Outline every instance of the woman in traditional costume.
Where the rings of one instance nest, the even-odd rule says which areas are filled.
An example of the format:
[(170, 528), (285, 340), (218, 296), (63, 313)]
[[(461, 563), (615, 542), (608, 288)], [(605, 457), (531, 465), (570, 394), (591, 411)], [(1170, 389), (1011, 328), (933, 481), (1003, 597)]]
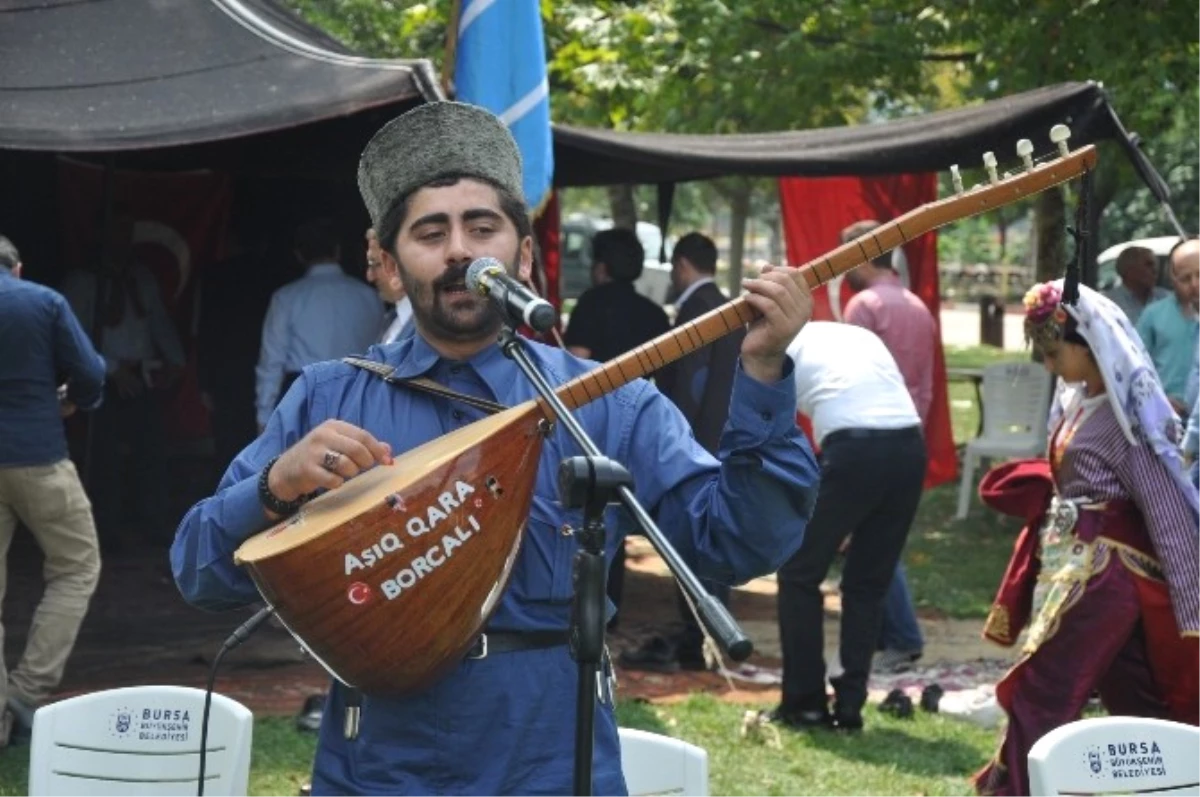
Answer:
[(1197, 636), (1200, 623), (1197, 494), (1186, 475), (1179, 451), (1180, 425), (1161, 387), (1150, 358), (1122, 311), (1110, 300), (1069, 278), (1036, 286), (1026, 296), (1025, 337), (1042, 353), (1047, 371), (1060, 378), (1050, 416), (1048, 458), (1009, 463), (992, 470), (980, 485), (981, 498), (992, 508), (1027, 519), (983, 633), (995, 642), (1010, 646), (1021, 640), (1021, 658), (996, 687), (996, 697), (1008, 716), (1007, 732), (996, 756), (974, 779), (980, 794), (1029, 794), (1027, 759), (1031, 746), (1046, 733), (1078, 718), (1095, 691), (1110, 714), (1158, 717), (1197, 725)]

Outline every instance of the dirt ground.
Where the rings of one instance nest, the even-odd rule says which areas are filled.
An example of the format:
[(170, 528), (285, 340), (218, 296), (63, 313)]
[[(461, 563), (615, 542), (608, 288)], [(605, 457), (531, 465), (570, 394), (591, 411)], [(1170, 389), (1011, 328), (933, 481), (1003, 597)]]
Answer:
[[(100, 585), (72, 657), (59, 696), (119, 686), (152, 683), (204, 686), (213, 657), (232, 630), (250, 616), (250, 610), (212, 614), (188, 607), (180, 598), (169, 573), (165, 551), (162, 547), (107, 557)], [(735, 591), (731, 610), (756, 647), (747, 668), (737, 669), (729, 680), (717, 673), (662, 674), (619, 671), (621, 695), (627, 699), (674, 700), (696, 691), (710, 692), (725, 700), (762, 703), (778, 699), (779, 652), (774, 578), (761, 578)], [(305, 656), (286, 630), (267, 624), (244, 645), (225, 657), (217, 682), (217, 690), (239, 700), (261, 715), (293, 715), (308, 695), (324, 690), (329, 678), (321, 667)], [(921, 618), (927, 642), (921, 668), (903, 681), (873, 679), (872, 690), (917, 685), (931, 680), (961, 682), (965, 687), (994, 679), (1004, 668), (1010, 654), (980, 640), (980, 622)], [(608, 636), (614, 656), (652, 635), (678, 626), (673, 586), (660, 559), (644, 540), (631, 540), (624, 612), (619, 628)], [(41, 590), (39, 553), (25, 535), (19, 535), (9, 556), (9, 579), (4, 614), (7, 661), (14, 664), (23, 645), (32, 612)], [(826, 659), (835, 661), (839, 604), (835, 588), (830, 584), (826, 604)]]

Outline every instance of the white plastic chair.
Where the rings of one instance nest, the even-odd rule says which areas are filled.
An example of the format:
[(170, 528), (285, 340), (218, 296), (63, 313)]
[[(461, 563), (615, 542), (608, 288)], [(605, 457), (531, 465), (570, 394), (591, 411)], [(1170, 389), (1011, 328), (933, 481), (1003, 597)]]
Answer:
[(623, 771), (629, 795), (636, 797), (643, 795), (666, 795), (671, 794), (708, 796), (708, 755), (704, 749), (675, 738), (634, 729), (620, 728), (619, 733)]
[(1035, 743), (1028, 756), (1031, 794), (1037, 796), (1115, 794), (1200, 795), (1200, 759), (1196, 756), (1200, 741), (1200, 728), (1162, 720), (1132, 717), (1103, 717), (1079, 720), (1053, 730)]
[[(29, 795), (196, 795), (204, 698), (204, 690), (174, 686), (140, 686), (108, 690), (74, 697), (42, 707), (34, 714), (29, 769)], [(225, 696), (213, 694), (209, 723), (204, 791), (206, 795), (247, 795), (252, 735), (252, 714), (245, 706)]]
[(988, 457), (1002, 458), (1033, 457), (1045, 454), (1047, 439), (1047, 425), (1053, 381), (1040, 364), (1029, 362), (995, 364), (984, 368), (981, 388), (983, 421), (983, 433), (966, 444), (963, 457), (962, 472), (956, 517), (962, 519), (967, 517), (970, 500), (975, 488), (974, 474), (981, 458)]

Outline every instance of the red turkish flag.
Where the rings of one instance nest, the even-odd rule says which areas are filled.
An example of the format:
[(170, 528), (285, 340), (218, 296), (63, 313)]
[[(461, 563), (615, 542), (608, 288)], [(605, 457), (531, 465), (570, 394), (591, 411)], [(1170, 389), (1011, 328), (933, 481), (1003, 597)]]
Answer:
[[(840, 245), (840, 230), (861, 219), (874, 219), (884, 222), (937, 199), (937, 176), (931, 173), (873, 177), (785, 178), (779, 181), (782, 216), (789, 264), (798, 266), (819, 258)], [(957, 459), (950, 421), (944, 353), (938, 345), (934, 351), (934, 397), (925, 431), (929, 459), (925, 486), (931, 487), (957, 478)], [(908, 241), (903, 247), (908, 286), (929, 308), (940, 330), (936, 231)], [(842, 321), (841, 311), (854, 292), (839, 278), (829, 287), (818, 288), (814, 293), (814, 319)]]
[[(231, 202), (231, 185), (228, 175), (210, 171), (164, 173), (117, 170), (112, 171), (111, 200), (129, 209), (134, 219), (134, 257), (151, 271), (158, 283), (164, 305), (174, 321), (188, 359), (183, 384), (166, 399), (164, 408), (168, 432), (175, 439), (195, 439), (208, 434), (208, 415), (200, 401), (195, 370), (196, 305), (200, 268), (219, 259)], [(63, 252), (66, 266), (90, 271), (97, 266), (97, 229), (103, 216), (104, 168), (66, 158), (60, 158), (58, 175)]]

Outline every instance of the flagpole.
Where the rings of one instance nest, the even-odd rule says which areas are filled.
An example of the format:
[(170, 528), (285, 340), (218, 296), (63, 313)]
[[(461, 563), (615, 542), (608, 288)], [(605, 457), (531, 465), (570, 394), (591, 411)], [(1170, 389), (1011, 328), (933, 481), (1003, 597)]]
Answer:
[(459, 22), (461, 13), (462, 0), (452, 0), (446, 40), (445, 53), (442, 68), (442, 84), (444, 93), (448, 97), (454, 97), (453, 84), (455, 72), (455, 64)]

